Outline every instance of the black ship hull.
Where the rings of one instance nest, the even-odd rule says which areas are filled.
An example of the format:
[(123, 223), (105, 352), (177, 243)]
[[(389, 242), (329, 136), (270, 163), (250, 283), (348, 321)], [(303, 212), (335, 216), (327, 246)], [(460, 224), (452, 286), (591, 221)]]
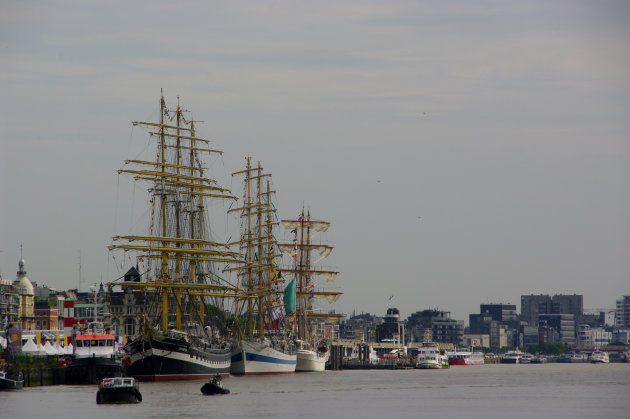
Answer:
[(124, 375), (124, 368), (119, 360), (111, 358), (90, 357), (92, 358), (76, 358), (66, 367), (64, 384), (96, 384), (104, 378), (119, 377)]
[(124, 403), (138, 403), (142, 401), (142, 396), (138, 389), (131, 387), (133, 388), (122, 388), (100, 389), (97, 393), (96, 400), (97, 404)]
[(207, 383), (202, 386), (201, 391), (203, 394), (208, 395), (212, 395), (229, 394), (230, 390), (222, 387), (216, 384), (211, 383)]
[(7, 376), (0, 378), (0, 390), (18, 390), (23, 388), (24, 379), (20, 375), (18, 376), (8, 375)]
[(128, 348), (130, 355), (130, 364), (128, 368), (128, 374), (142, 381), (157, 381), (199, 379), (206, 379), (210, 376), (219, 374), (228, 375), (230, 370), (230, 349), (217, 347), (194, 347), (184, 340), (166, 339), (151, 339), (146, 341), (140, 340), (131, 343)]

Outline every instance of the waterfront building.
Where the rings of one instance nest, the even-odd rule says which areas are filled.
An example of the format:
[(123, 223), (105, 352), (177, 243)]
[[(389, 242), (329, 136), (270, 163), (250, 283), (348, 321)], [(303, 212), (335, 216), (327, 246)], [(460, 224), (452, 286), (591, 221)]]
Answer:
[(596, 327), (604, 327), (606, 324), (606, 314), (607, 314), (605, 310), (600, 310), (595, 312), (586, 312), (579, 316), (577, 316), (576, 321), (578, 321), (578, 324), (588, 324), (591, 328)]
[(58, 311), (57, 304), (56, 300), (50, 301), (46, 300), (44, 301), (39, 301), (35, 303), (34, 313), (35, 319), (35, 326), (36, 330), (59, 330), (58, 315)]
[(581, 346), (592, 346), (599, 347), (608, 345), (612, 340), (612, 333), (600, 327), (592, 327), (587, 324), (579, 324), (577, 332), (577, 344)]
[(539, 322), (552, 329), (558, 333), (558, 340), (569, 345), (576, 345), (576, 333), (575, 316), (572, 314), (541, 314), (539, 317)]
[(491, 348), (490, 341), (490, 334), (463, 334), (463, 345), (468, 347), (479, 348), (483, 347), (484, 348)]
[(45, 284), (41, 285), (41, 286), (35, 281), (31, 281), (34, 291), (35, 297), (41, 301), (42, 300), (47, 300), (52, 296), (56, 295), (57, 291), (54, 289), (50, 288)]
[(620, 343), (624, 345), (629, 345), (630, 343), (630, 328), (625, 328), (621, 329), (617, 329), (612, 331), (611, 336), (611, 343)]
[(556, 314), (572, 314), (576, 317), (583, 315), (583, 296), (575, 294), (569, 295), (558, 294), (552, 297), (552, 309), (551, 313)]
[(521, 319), (526, 322), (529, 326), (539, 326), (540, 315), (555, 314), (566, 314), (573, 315), (574, 321), (583, 314), (583, 296), (575, 294), (571, 295), (557, 294), (552, 297), (548, 295), (530, 295), (521, 295)]
[(514, 331), (507, 326), (507, 325), (496, 322), (496, 328), (491, 328), (490, 338), (491, 348), (503, 348), (509, 346), (511, 347), (516, 345)]
[(400, 321), (400, 314), (398, 308), (388, 308), (387, 313), (383, 318), (383, 323), (376, 327), (376, 337), (378, 342), (391, 341), (401, 342), (404, 346), (405, 323)]
[(112, 330), (119, 336), (123, 335), (132, 336), (141, 331), (143, 318), (146, 308), (147, 299), (145, 293), (138, 291), (133, 291), (130, 287), (126, 287), (124, 291), (117, 292), (113, 291), (108, 291), (105, 303), (108, 323), (112, 325)]
[(488, 304), (480, 304), (480, 313), (484, 314), (488, 314), (494, 320), (503, 323), (507, 323), (515, 321), (517, 317), (516, 305), (511, 304), (493, 303)]
[(539, 344), (539, 329), (537, 326), (533, 326), (521, 325), (519, 332), (519, 346), (522, 347), (537, 345)]
[(469, 333), (474, 334), (490, 334), (490, 330), (499, 322), (493, 319), (489, 313), (483, 313), (481, 314), (469, 314)]
[[(4, 315), (7, 315), (10, 323), (18, 322), (20, 314), (20, 295), (13, 285), (11, 280), (0, 279), (0, 314), (4, 319)], [(4, 330), (4, 321), (2, 321), (0, 325), (0, 330)]]
[(515, 305), (507, 304), (480, 304), (480, 314), (469, 314), (470, 328), (469, 333), (474, 334), (488, 334), (490, 341), (490, 347), (495, 348), (499, 348), (507, 346), (514, 346), (518, 345), (518, 323)]
[(22, 325), (22, 330), (35, 330), (34, 301), (34, 290), (32, 285), (27, 276), (27, 272), (25, 268), (25, 263), (24, 259), (21, 259), (18, 264), (19, 268), (16, 279), (12, 284), (19, 295), (20, 305), (18, 320)]
[(376, 327), (383, 322), (383, 318), (367, 313), (363, 313), (361, 314), (352, 316), (348, 319), (341, 319), (339, 323), (340, 327), (340, 335), (342, 339), (346, 339), (357, 340), (367, 342), (376, 342)]
[(539, 314), (551, 314), (551, 297), (548, 295), (532, 295), (521, 295), (521, 317), (524, 322), (531, 326), (538, 326)]
[(433, 342), (444, 343), (451, 343), (456, 346), (463, 344), (464, 326), (464, 321), (450, 318), (451, 312), (428, 309), (411, 314), (407, 320), (407, 327), (417, 330), (421, 333), (423, 329), (430, 328), (432, 331), (432, 338)]
[(546, 322), (541, 322), (538, 328), (539, 338), (539, 343), (545, 343), (560, 342), (560, 335), (556, 329), (552, 327), (547, 325)]
[(630, 295), (624, 295), (621, 299), (616, 301), (615, 326), (618, 327), (630, 327)]

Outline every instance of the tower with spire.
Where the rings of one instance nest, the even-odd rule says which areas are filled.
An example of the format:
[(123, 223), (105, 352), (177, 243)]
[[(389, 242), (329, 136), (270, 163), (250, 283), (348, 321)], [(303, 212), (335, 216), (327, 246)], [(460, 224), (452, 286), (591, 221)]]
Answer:
[(34, 289), (26, 274), (27, 274), (25, 267), (25, 262), (23, 258), (21, 258), (18, 264), (19, 269), (18, 270), (16, 279), (12, 284), (20, 296), (20, 301), (19, 320), (22, 324), (23, 330), (35, 330), (34, 301)]

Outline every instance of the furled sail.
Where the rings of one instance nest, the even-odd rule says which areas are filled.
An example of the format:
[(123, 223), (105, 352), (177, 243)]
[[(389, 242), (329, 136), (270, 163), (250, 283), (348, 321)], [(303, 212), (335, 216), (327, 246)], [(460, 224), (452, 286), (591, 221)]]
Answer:
[[(321, 257), (325, 257), (329, 256), (332, 251), (332, 247), (327, 245), (309, 244), (298, 244), (297, 246), (303, 249), (308, 251), (312, 250), (316, 250)], [(279, 244), (278, 246), (282, 251), (286, 253), (290, 253), (294, 252), (295, 244)]]
[(329, 222), (317, 221), (310, 221), (286, 220), (282, 220), (282, 224), (285, 229), (291, 230), (297, 228), (302, 228), (306, 229), (309, 228), (312, 230), (319, 232), (325, 232), (329, 228), (330, 224)]

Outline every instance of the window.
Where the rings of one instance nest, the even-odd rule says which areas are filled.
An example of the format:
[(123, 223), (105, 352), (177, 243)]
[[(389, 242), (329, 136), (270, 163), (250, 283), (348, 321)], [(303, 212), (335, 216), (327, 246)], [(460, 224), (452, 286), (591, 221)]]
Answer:
[(135, 333), (135, 327), (134, 320), (132, 319), (126, 319), (125, 322), (125, 334), (128, 335), (134, 335)]

